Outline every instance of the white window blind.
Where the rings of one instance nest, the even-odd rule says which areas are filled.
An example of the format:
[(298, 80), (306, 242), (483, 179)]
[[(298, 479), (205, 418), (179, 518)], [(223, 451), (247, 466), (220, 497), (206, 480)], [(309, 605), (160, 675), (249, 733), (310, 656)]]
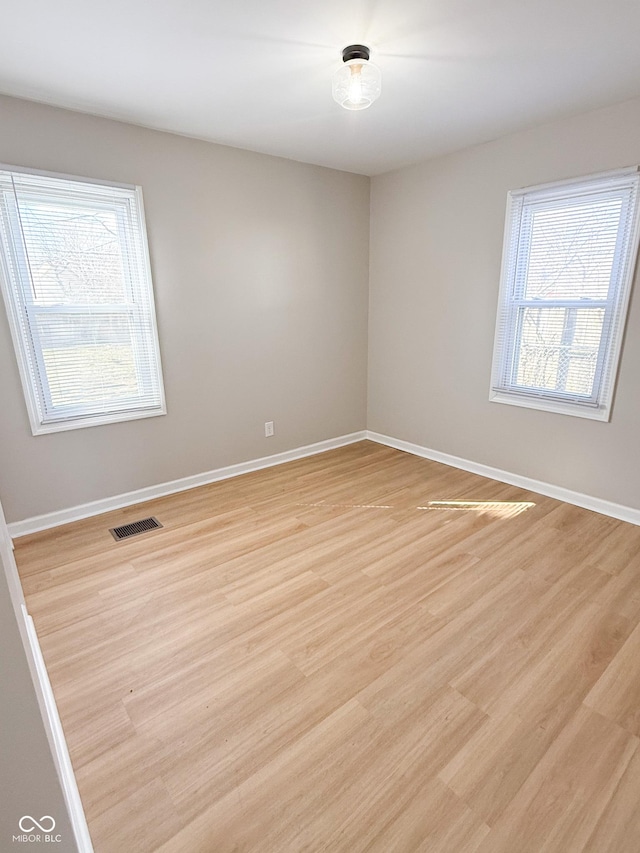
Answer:
[(104, 184), (0, 168), (0, 255), (4, 295), (34, 434), (166, 413), (141, 194), (140, 188)]
[(638, 245), (638, 170), (633, 169), (509, 193), (490, 398), (495, 401), (608, 420)]

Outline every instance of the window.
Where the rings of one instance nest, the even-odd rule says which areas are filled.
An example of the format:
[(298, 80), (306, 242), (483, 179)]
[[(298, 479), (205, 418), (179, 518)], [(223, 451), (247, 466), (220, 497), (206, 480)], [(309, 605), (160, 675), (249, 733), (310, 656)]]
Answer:
[(0, 276), (33, 434), (164, 414), (165, 408), (150, 270), (140, 188), (99, 183), (0, 168)]
[(502, 271), (492, 375), (491, 400), (608, 421), (638, 243), (638, 169), (628, 169), (583, 179), (511, 192), (508, 197)]

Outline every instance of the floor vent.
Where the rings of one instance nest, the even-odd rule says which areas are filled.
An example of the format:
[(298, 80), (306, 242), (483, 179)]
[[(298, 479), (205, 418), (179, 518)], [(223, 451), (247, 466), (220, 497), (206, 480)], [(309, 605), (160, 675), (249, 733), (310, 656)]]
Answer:
[(110, 531), (116, 541), (119, 541), (145, 532), (164, 527), (159, 523), (155, 517), (150, 517), (138, 521), (110, 529)]

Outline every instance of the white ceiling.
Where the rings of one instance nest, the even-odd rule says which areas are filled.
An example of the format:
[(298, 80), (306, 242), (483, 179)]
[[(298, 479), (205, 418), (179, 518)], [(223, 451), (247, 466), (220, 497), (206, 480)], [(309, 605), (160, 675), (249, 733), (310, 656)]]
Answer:
[[(1, 0), (0, 53), (0, 92), (298, 160), (371, 175), (571, 113), (576, 113), (640, 95), (640, 2), (634, 0), (314, 0), (34, 0)], [(341, 48), (354, 42), (368, 44), (384, 78), (382, 96), (369, 110), (349, 113), (332, 102), (330, 76), (341, 62)]]

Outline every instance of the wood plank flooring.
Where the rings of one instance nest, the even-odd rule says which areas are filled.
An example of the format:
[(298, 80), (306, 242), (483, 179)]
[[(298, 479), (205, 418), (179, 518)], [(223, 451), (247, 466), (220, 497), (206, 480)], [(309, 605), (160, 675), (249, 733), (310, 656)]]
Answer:
[[(640, 528), (364, 441), (345, 448), (19, 539), (16, 556), (30, 612), (36, 624), (97, 853), (312, 853), (414, 853), (638, 853), (640, 839)], [(107, 528), (155, 514), (165, 528), (116, 544)]]

